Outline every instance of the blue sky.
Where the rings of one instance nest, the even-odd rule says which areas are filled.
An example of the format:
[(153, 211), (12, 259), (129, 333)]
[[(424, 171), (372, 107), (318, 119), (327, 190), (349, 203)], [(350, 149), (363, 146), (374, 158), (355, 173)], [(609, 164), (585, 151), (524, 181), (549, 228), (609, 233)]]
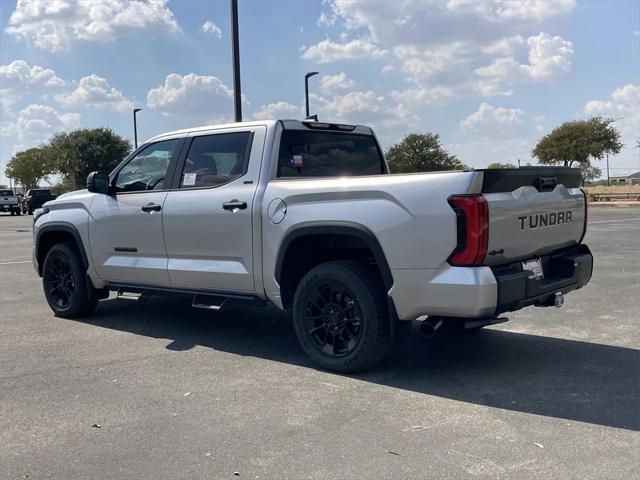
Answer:
[[(439, 132), (445, 146), (469, 165), (482, 167), (493, 161), (530, 162), (530, 150), (538, 138), (566, 120), (601, 115), (616, 119), (627, 147), (611, 161), (612, 175), (640, 169), (640, 150), (631, 144), (640, 134), (640, 1), (506, 1), (470, 2), (465, 0), (429, 1), (259, 1), (239, 0), (242, 83), (245, 118), (301, 118), (304, 72), (316, 70), (322, 73), (311, 80), (311, 108), (321, 119), (372, 125), (385, 147), (400, 140), (407, 132)], [(139, 138), (143, 140), (164, 131), (231, 120), (233, 114), (228, 1), (180, 0), (95, 0), (79, 3), (72, 0), (0, 0), (0, 182), (5, 184), (4, 167), (15, 151), (40, 144), (56, 131), (78, 127), (108, 126), (127, 138), (132, 138), (131, 108), (139, 106)]]

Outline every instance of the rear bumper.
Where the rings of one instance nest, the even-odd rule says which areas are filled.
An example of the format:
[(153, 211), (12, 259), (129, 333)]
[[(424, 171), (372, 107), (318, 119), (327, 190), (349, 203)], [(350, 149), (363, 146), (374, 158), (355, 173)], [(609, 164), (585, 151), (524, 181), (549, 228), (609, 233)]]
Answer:
[(585, 244), (563, 249), (541, 257), (545, 278), (538, 280), (529, 277), (529, 271), (522, 271), (520, 262), (498, 267), (492, 269), (498, 285), (498, 292), (496, 314), (520, 309), (532, 305), (553, 305), (553, 300), (556, 292), (566, 293), (580, 288), (587, 284), (591, 277), (593, 266), (593, 258), (589, 249)]
[(492, 317), (505, 312), (518, 310), (531, 305), (552, 305), (557, 292), (566, 293), (584, 286), (591, 278), (593, 258), (586, 244), (573, 247), (562, 249), (541, 257), (545, 278), (540, 280), (530, 279), (528, 271), (523, 271), (520, 261), (494, 267), (453, 267), (447, 264), (438, 269), (402, 269), (392, 270), (394, 285), (388, 294), (393, 298), (399, 318), (405, 320), (414, 319), (422, 315), (473, 318)]

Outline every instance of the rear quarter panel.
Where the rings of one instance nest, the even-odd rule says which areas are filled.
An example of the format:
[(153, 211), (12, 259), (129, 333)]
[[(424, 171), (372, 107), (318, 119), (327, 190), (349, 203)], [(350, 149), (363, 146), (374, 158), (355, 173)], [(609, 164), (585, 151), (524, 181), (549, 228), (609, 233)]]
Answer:
[[(480, 192), (480, 175), (472, 172), (444, 172), (442, 173), (390, 175), (323, 179), (292, 179), (272, 180), (267, 186), (262, 202), (263, 269), (265, 294), (275, 303), (281, 307), (279, 287), (275, 279), (276, 262), (280, 248), (286, 236), (300, 227), (322, 225), (352, 225), (369, 230), (378, 239), (393, 275), (394, 270), (423, 270), (425, 279), (444, 263), (456, 245), (456, 217), (447, 200), (451, 194)], [(280, 223), (275, 223), (269, 216), (269, 204), (282, 200), (286, 205), (286, 214)]]

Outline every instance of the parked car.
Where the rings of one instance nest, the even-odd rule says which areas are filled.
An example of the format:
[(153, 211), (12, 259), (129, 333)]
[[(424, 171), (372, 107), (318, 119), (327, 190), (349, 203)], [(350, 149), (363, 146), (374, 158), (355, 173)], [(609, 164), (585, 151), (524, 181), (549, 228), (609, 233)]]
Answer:
[(31, 215), (37, 208), (41, 208), (47, 201), (53, 200), (57, 197), (51, 193), (49, 189), (28, 189), (22, 201), (22, 207), (23, 213)]
[(13, 215), (20, 215), (20, 206), (17, 198), (15, 194), (12, 190), (0, 190), (0, 212), (9, 212)]
[(448, 322), (475, 328), (501, 321), (500, 314), (530, 306), (560, 306), (567, 292), (583, 287), (592, 275), (592, 254), (582, 242), (586, 231), (586, 203), (578, 169), (548, 167), (391, 175), (375, 136), (369, 127), (304, 121), (285, 120), (239, 123), (177, 131), (157, 136), (138, 148), (111, 173), (93, 172), (87, 179), (87, 189), (65, 194), (38, 210), (34, 225), (34, 266), (42, 278), (45, 296), (53, 312), (60, 317), (82, 317), (91, 313), (98, 301), (116, 290), (117, 295), (149, 293), (190, 295), (193, 307), (219, 310), (233, 303), (273, 304), (292, 313), (294, 328), (303, 350), (321, 367), (340, 372), (356, 372), (373, 365), (385, 355), (393, 339), (406, 333), (413, 320), (428, 314), (424, 329), (427, 333)]

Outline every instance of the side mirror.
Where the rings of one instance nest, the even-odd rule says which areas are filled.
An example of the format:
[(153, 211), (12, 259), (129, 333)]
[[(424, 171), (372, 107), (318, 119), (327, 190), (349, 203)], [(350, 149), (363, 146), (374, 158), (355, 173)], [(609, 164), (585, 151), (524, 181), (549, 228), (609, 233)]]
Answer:
[(109, 176), (104, 172), (96, 171), (89, 174), (87, 178), (87, 189), (91, 192), (95, 193), (108, 194), (110, 193)]

